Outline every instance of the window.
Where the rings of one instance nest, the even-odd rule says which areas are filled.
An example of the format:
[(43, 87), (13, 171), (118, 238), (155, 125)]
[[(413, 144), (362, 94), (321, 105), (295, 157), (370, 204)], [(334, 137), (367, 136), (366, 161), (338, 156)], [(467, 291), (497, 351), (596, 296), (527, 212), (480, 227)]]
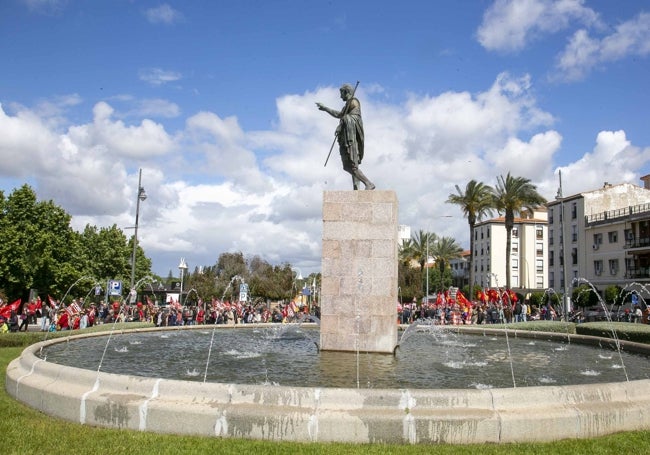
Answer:
[(553, 288), (555, 284), (554, 273), (555, 272), (551, 271), (549, 273), (549, 287), (552, 288)]
[(577, 226), (576, 225), (572, 225), (572, 242), (577, 242), (578, 238)]
[(543, 259), (536, 259), (536, 273), (543, 273), (544, 269)]
[(543, 256), (544, 251), (543, 244), (544, 243), (538, 242), (536, 244), (536, 256), (539, 257)]
[(577, 248), (572, 248), (571, 257), (572, 255), (572, 265), (577, 265), (578, 263), (578, 255)]
[(554, 233), (552, 229), (550, 230), (549, 231), (549, 245), (554, 245), (554, 236), (553, 238)]
[(577, 203), (573, 202), (571, 206), (571, 218), (572, 220), (577, 218)]
[(549, 251), (549, 267), (553, 267), (554, 265), (554, 251), (550, 250), (552, 251)]
[(536, 288), (539, 289), (543, 289), (544, 287), (544, 282), (543, 277), (538, 276), (537, 278), (536, 276)]
[(518, 270), (518, 260), (517, 258), (513, 258), (511, 264), (512, 270)]
[(518, 238), (518, 228), (513, 228), (511, 232), (512, 232), (512, 237), (514, 238)]
[(618, 266), (619, 262), (618, 259), (610, 259), (609, 262), (609, 266), (610, 274), (612, 275), (616, 275), (618, 272)]
[(603, 266), (603, 261), (601, 260), (598, 260), (594, 261), (594, 274), (598, 276), (602, 274)]
[(611, 231), (609, 232), (608, 233), (608, 239), (609, 243), (617, 243), (618, 240), (617, 237), (618, 232), (616, 231)]
[(603, 242), (603, 235), (602, 233), (598, 233), (593, 235), (593, 241), (594, 245), (601, 245)]
[(511, 246), (511, 254), (519, 253), (518, 252), (518, 243), (512, 243)]
[(548, 223), (552, 225), (554, 222), (553, 209), (550, 209), (548, 213)]
[(536, 239), (539, 240), (543, 240), (543, 230), (540, 226), (539, 228), (536, 228)]

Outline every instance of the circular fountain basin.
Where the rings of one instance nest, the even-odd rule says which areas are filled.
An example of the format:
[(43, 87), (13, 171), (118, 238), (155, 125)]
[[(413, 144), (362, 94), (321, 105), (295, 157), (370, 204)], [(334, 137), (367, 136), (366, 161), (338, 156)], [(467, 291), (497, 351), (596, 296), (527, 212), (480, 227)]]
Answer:
[[(7, 369), (6, 391), (17, 399), (48, 414), (84, 424), (158, 432), (291, 441), (333, 441), (367, 443), (468, 443), (541, 441), (598, 436), (623, 431), (650, 428), (649, 370), (646, 357), (622, 356), (624, 364), (617, 367), (618, 354), (610, 349), (583, 348), (582, 343), (609, 346), (612, 340), (573, 336), (510, 330), (507, 344), (503, 331), (480, 327), (457, 327), (454, 332), (474, 334), (468, 342), (466, 337), (434, 340), (428, 334), (403, 340), (394, 357), (342, 354), (347, 359), (341, 367), (334, 359), (342, 353), (319, 352), (306, 326), (292, 332), (282, 325), (279, 336), (252, 336), (269, 331), (269, 325), (241, 327), (196, 326), (179, 329), (143, 329), (114, 333), (110, 340), (106, 333), (55, 339), (28, 347)], [(492, 358), (477, 362), (462, 354), (442, 355), (438, 366), (432, 364), (433, 351), (422, 351), (423, 340), (440, 353), (450, 352), (450, 343), (465, 344), (466, 352), (491, 345)], [(551, 373), (552, 360), (574, 350), (574, 359), (594, 355), (603, 362), (592, 361), (590, 373), (574, 368), (573, 372)], [(318, 374), (306, 378), (305, 360), (280, 351), (287, 339), (316, 362)], [(235, 369), (235, 377), (223, 377), (221, 372), (241, 360), (232, 353), (249, 354), (256, 368)], [(261, 354), (275, 353), (290, 375), (280, 378), (275, 365)], [(418, 368), (403, 373), (387, 372), (389, 364), (409, 364)], [(650, 354), (648, 345), (623, 343), (623, 350)], [(250, 348), (221, 335), (244, 334), (246, 340), (257, 340)], [(146, 351), (146, 356), (131, 358), (127, 355), (152, 345), (162, 346), (161, 352)], [(185, 339), (189, 333), (198, 342), (168, 348), (165, 343)], [(530, 345), (529, 357), (521, 357), (514, 348), (517, 343)], [(490, 364), (496, 364), (507, 382), (497, 382), (496, 373), (488, 372)], [(197, 340), (211, 340), (216, 333), (206, 370), (207, 347)], [(447, 369), (451, 384), (439, 385), (443, 381), (435, 369)], [(593, 373), (607, 370), (615, 376), (606, 379)], [(424, 377), (424, 382), (408, 382), (408, 376)], [(164, 367), (159, 372), (148, 370), (151, 363)], [(98, 347), (106, 353), (99, 365)], [(509, 355), (514, 361), (512, 367), (503, 359)], [(72, 366), (59, 364), (67, 356)], [(559, 342), (547, 346), (549, 337)], [(167, 374), (173, 365), (178, 373)], [(567, 379), (582, 379), (582, 385)], [(87, 365), (80, 360), (85, 357), (91, 360)]]

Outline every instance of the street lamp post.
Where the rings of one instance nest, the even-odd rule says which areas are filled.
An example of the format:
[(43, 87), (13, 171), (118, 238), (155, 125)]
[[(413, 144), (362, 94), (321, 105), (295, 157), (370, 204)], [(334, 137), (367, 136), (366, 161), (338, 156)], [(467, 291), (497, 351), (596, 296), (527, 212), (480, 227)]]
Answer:
[(182, 302), (183, 292), (183, 285), (184, 273), (187, 271), (188, 267), (186, 263), (184, 258), (181, 258), (180, 262), (178, 267), (180, 271), (180, 276), (181, 282), (180, 286), (179, 303), (182, 307), (183, 304)]
[[(291, 269), (297, 271), (296, 277), (294, 282), (296, 286), (296, 289), (300, 291), (301, 297), (301, 305), (302, 303), (302, 284), (298, 284), (298, 280), (302, 281), (303, 279), (300, 268), (293, 266), (295, 267), (291, 267)], [(291, 298), (293, 301), (294, 296), (292, 294)]]
[(147, 196), (144, 189), (141, 185), (142, 169), (139, 169), (138, 191), (137, 195), (136, 204), (136, 213), (134, 231), (134, 238), (132, 255), (131, 262), (131, 276), (130, 287), (133, 292), (135, 284), (135, 274), (136, 260), (138, 227), (139, 219), (139, 212), (140, 202), (146, 200)]

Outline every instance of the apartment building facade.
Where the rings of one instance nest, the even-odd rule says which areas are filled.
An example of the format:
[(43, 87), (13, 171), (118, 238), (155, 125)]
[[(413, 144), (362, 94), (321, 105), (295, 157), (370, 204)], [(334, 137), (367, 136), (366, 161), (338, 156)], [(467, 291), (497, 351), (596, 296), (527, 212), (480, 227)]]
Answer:
[(650, 286), (650, 175), (642, 178), (644, 187), (627, 183), (615, 185), (606, 183), (602, 188), (565, 197), (548, 203), (548, 238), (549, 270), (548, 283), (550, 288), (561, 289), (578, 284), (583, 279), (588, 281), (600, 291), (611, 285), (625, 287), (635, 282)]
[[(544, 206), (530, 213), (526, 211), (522, 213), (520, 218), (516, 218), (511, 235), (510, 268), (510, 285), (512, 289), (529, 290), (542, 290), (548, 288), (548, 223), (547, 210)], [(475, 284), (485, 287), (503, 287), (507, 284), (506, 275), (506, 247), (507, 235), (504, 216), (477, 223), (473, 231), (475, 249), (473, 250)]]

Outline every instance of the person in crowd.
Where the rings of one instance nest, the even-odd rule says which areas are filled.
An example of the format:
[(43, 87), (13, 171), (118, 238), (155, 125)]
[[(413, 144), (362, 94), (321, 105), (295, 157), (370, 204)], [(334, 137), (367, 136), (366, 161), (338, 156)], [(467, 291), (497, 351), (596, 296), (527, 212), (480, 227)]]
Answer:
[(86, 311), (84, 309), (81, 313), (80, 319), (79, 322), (79, 329), (84, 329), (88, 327), (88, 315)]
[(17, 313), (13, 310), (11, 310), (11, 312), (10, 317), (8, 322), (9, 326), (9, 331), (12, 332), (17, 332), (19, 328), (19, 322)]
[(57, 329), (62, 331), (64, 330), (68, 330), (70, 329), (69, 324), (69, 318), (68, 314), (65, 310), (61, 309), (58, 314), (57, 323)]
[(19, 331), (23, 331), (27, 332), (29, 324), (29, 314), (27, 306), (25, 304), (19, 318), (20, 320)]

